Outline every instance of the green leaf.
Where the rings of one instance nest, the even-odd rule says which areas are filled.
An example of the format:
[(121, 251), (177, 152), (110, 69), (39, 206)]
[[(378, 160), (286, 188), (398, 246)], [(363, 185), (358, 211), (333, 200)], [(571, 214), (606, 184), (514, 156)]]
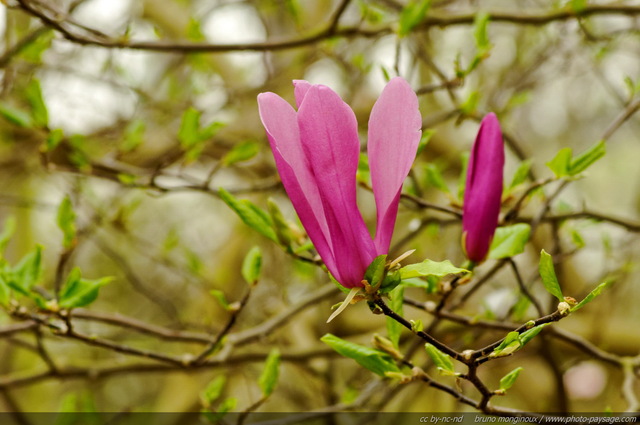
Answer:
[(571, 165), (571, 160), (572, 152), (571, 148), (562, 148), (556, 155), (547, 165), (555, 175), (559, 178), (564, 176), (568, 176)]
[(219, 188), (219, 192), (220, 198), (233, 210), (234, 210), (244, 223), (264, 236), (275, 242), (278, 242), (278, 240), (270, 218), (268, 214), (256, 206), (248, 200), (239, 200), (223, 188)]
[(24, 256), (20, 261), (13, 269), (8, 284), (11, 288), (16, 290), (24, 295), (29, 296), (31, 288), (40, 280), (42, 271), (41, 267), (42, 259), (42, 246), (37, 245), (34, 251)]
[(474, 21), (474, 36), (478, 53), (481, 56), (485, 55), (491, 48), (491, 44), (489, 40), (488, 33), (488, 24), (490, 19), (490, 15), (485, 12), (480, 12), (475, 15)]
[(385, 376), (385, 372), (400, 372), (399, 368), (390, 356), (384, 353), (374, 349), (346, 341), (331, 334), (326, 334), (320, 339), (341, 355), (353, 359), (362, 366), (374, 373), (380, 376)]
[(10, 241), (10, 240), (14, 233), (16, 228), (16, 220), (14, 216), (10, 216), (5, 220), (2, 232), (0, 235), (0, 259), (3, 258), (3, 254), (6, 248)]
[(28, 128), (33, 125), (31, 118), (29, 114), (19, 109), (13, 107), (1, 101), (0, 106), (0, 115), (5, 119), (11, 123), (20, 127)]
[(221, 128), (225, 127), (225, 123), (216, 121), (208, 125), (201, 130), (199, 134), (199, 137), (202, 142), (206, 141), (212, 138)]
[(258, 382), (264, 398), (265, 398), (271, 395), (278, 381), (280, 360), (280, 354), (277, 348), (273, 348), (266, 360), (264, 369), (260, 377)]
[(599, 159), (603, 157), (606, 153), (606, 145), (604, 140), (601, 140), (589, 149), (580, 155), (572, 159), (569, 169), (569, 174), (573, 176), (582, 172)]
[(455, 374), (454, 366), (452, 360), (450, 356), (442, 352), (437, 348), (431, 344), (428, 343), (424, 345), (427, 353), (434, 363), (438, 369), (444, 372), (448, 372), (451, 374)]
[(285, 218), (277, 204), (271, 197), (267, 201), (268, 212), (272, 221), (275, 232), (278, 242), (290, 252), (291, 250), (291, 245), (294, 238), (290, 224)]
[(22, 48), (19, 55), (27, 61), (32, 63), (39, 64), (41, 63), (41, 56), (51, 45), (52, 40), (55, 38), (53, 30), (48, 30), (40, 34), (37, 38), (33, 40), (27, 45)]
[(200, 394), (200, 398), (204, 406), (208, 407), (209, 406), (218, 399), (220, 398), (224, 389), (226, 382), (226, 376), (220, 375), (211, 380), (205, 388)]
[(525, 223), (519, 223), (514, 225), (497, 228), (490, 247), (489, 258), (494, 259), (501, 259), (515, 256), (523, 252), (530, 236), (530, 225)]
[(384, 276), (386, 266), (386, 262), (387, 254), (381, 255), (375, 258), (367, 268), (365, 272), (364, 279), (368, 281), (373, 287), (380, 283)]
[(527, 330), (520, 334), (519, 339), (521, 346), (520, 348), (527, 344), (533, 338), (538, 335), (545, 326), (549, 325), (549, 323), (544, 323), (546, 324), (539, 325), (531, 329)]
[(68, 196), (66, 196), (61, 203), (58, 209), (57, 220), (58, 227), (63, 231), (63, 247), (68, 250), (74, 243), (76, 236), (76, 229), (75, 220), (76, 216), (73, 210), (72, 202)]
[(363, 184), (368, 185), (370, 184), (370, 172), (367, 155), (363, 153), (360, 153), (359, 158), (357, 171), (356, 176), (357, 181)]
[(521, 346), (519, 339), (520, 333), (513, 331), (509, 332), (502, 342), (496, 347), (492, 353), (492, 356), (504, 356), (512, 353), (518, 350)]
[(583, 11), (586, 8), (587, 4), (587, 0), (569, 0), (569, 5), (571, 9), (574, 13), (579, 13)]
[(421, 23), (426, 16), (431, 4), (431, 0), (412, 0), (404, 7), (400, 14), (398, 34), (401, 37), (408, 35), (415, 27)]
[(435, 133), (435, 130), (431, 129), (427, 129), (422, 132), (422, 133), (420, 141), (417, 149), (416, 156), (416, 157), (420, 155), (426, 147), (432, 138)]
[(246, 282), (250, 285), (255, 285), (258, 281), (260, 277), (261, 268), (262, 264), (262, 254), (260, 248), (254, 245), (249, 251), (246, 256), (243, 262), (241, 271), (242, 275)]
[(61, 129), (55, 129), (50, 131), (48, 135), (44, 144), (44, 151), (49, 152), (53, 151), (60, 143), (64, 138), (64, 131)]
[(507, 390), (512, 387), (519, 375), (522, 371), (523, 369), (522, 367), (518, 367), (510, 372), (506, 375), (500, 379), (500, 389), (503, 390)]
[(598, 296), (607, 288), (612, 285), (614, 281), (610, 280), (611, 281), (606, 281), (600, 284), (593, 290), (581, 301), (576, 305), (572, 307), (570, 311), (573, 312), (578, 310)]
[(229, 310), (230, 305), (223, 291), (215, 289), (213, 289), (208, 292), (216, 299), (220, 305), (220, 306), (226, 310)]
[(557, 298), (561, 302), (565, 301), (554, 269), (552, 257), (543, 249), (541, 253), (539, 264), (539, 272), (546, 290), (551, 294)]
[(11, 297), (11, 291), (7, 281), (6, 282), (5, 276), (6, 270), (2, 270), (0, 273), (0, 305), (7, 307), (9, 304)]
[(426, 178), (427, 183), (432, 186), (441, 191), (447, 193), (451, 193), (445, 181), (439, 168), (433, 163), (430, 163), (425, 166)]
[(521, 162), (514, 174), (511, 182), (508, 188), (512, 189), (516, 187), (525, 182), (528, 177), (532, 164), (532, 160), (526, 160)]
[(142, 144), (144, 139), (145, 129), (145, 123), (141, 120), (137, 119), (130, 122), (127, 126), (125, 130), (123, 139), (119, 147), (119, 150), (124, 153), (127, 153), (133, 151)]
[(258, 153), (260, 148), (258, 144), (252, 141), (247, 141), (234, 146), (228, 153), (224, 155), (221, 161), (224, 166), (229, 166), (236, 163), (248, 160), (252, 158)]
[[(388, 306), (396, 313), (401, 316), (403, 316), (404, 287), (400, 286), (389, 292), (390, 302), (389, 300)], [(399, 348), (399, 343), (400, 337), (403, 327), (399, 322), (389, 317), (386, 318), (387, 331), (389, 339), (395, 348)]]
[(107, 277), (94, 280), (82, 279), (80, 270), (77, 266), (69, 274), (65, 283), (60, 292), (60, 300), (59, 305), (64, 308), (73, 308), (85, 306), (95, 301), (98, 296), (100, 288), (112, 281), (112, 277)]
[(464, 115), (471, 115), (477, 110), (478, 104), (480, 97), (479, 91), (472, 91), (467, 98), (460, 107), (461, 113)]
[(448, 260), (438, 262), (427, 259), (420, 263), (411, 264), (401, 268), (400, 273), (403, 280), (416, 277), (435, 276), (442, 277), (450, 274), (469, 273), (469, 271), (465, 269), (456, 267)]
[(200, 136), (200, 120), (201, 112), (190, 106), (183, 114), (180, 128), (178, 134), (178, 139), (182, 147), (186, 150), (191, 149), (201, 141)]
[(44, 101), (39, 80), (33, 78), (25, 88), (25, 96), (31, 108), (31, 116), (34, 124), (39, 127), (47, 127), (49, 119), (47, 107)]
[(379, 289), (379, 294), (385, 294), (390, 292), (400, 285), (402, 282), (401, 274), (397, 271), (387, 273)]

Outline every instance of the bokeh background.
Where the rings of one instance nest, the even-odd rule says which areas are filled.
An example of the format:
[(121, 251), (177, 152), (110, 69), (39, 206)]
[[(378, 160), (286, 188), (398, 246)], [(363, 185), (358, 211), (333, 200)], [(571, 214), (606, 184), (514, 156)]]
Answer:
[[(545, 164), (563, 147), (578, 153), (605, 138), (607, 154), (549, 201), (562, 182), (550, 182), (531, 196), (519, 218), (526, 221), (549, 208), (524, 252), (514, 258), (529, 289), (551, 313), (556, 306), (539, 281), (537, 267), (540, 249), (553, 253), (564, 294), (580, 299), (605, 278), (616, 281), (607, 292), (579, 312), (554, 326), (607, 353), (637, 359), (626, 370), (547, 331), (518, 354), (482, 367), (481, 378), (494, 390), (503, 374), (521, 365), (524, 369), (517, 383), (495, 404), (530, 411), (620, 411), (638, 409), (639, 300), (640, 216), (640, 122), (635, 114), (640, 104), (640, 1), (436, 0), (411, 26), (409, 14), (423, 3), (394, 0), (262, 0), (230, 1), (164, 0), (9, 0), (0, 7), (0, 107), (0, 218), (15, 218), (15, 232), (5, 249), (5, 262), (15, 264), (39, 243), (43, 248), (43, 272), (35, 290), (49, 297), (59, 279), (77, 265), (87, 278), (113, 277), (93, 303), (79, 310), (71, 321), (86, 340), (57, 335), (45, 325), (62, 319), (42, 313), (28, 296), (15, 301), (45, 323), (14, 315), (16, 303), (0, 312), (0, 411), (116, 411), (185, 412), (219, 408), (223, 400), (236, 399), (234, 410), (244, 411), (262, 398), (258, 380), (270, 349), (277, 346), (282, 356), (277, 389), (257, 410), (287, 412), (318, 410), (403, 411), (472, 411), (447, 394), (419, 383), (404, 385), (381, 379), (318, 341), (326, 332), (369, 346), (373, 334), (386, 334), (384, 317), (372, 315), (364, 303), (355, 304), (330, 324), (324, 323), (341, 295), (318, 266), (299, 260), (245, 224), (218, 196), (221, 188), (266, 210), (270, 197), (295, 226), (296, 216), (281, 186), (258, 115), (256, 95), (270, 90), (293, 102), (293, 78), (328, 85), (354, 108), (365, 147), (368, 113), (389, 76), (403, 75), (418, 93), (425, 131), (433, 135), (417, 159), (404, 191), (431, 203), (456, 209), (462, 154), (469, 150), (483, 114), (496, 112), (507, 138), (506, 183), (524, 160), (532, 162), (529, 176), (506, 201), (504, 212), (533, 183), (554, 177)], [(401, 205), (391, 255), (417, 249), (411, 258), (464, 263), (458, 219), (405, 200)], [(488, 274), (487, 282), (454, 312), (470, 318), (519, 323), (538, 316), (532, 307), (513, 308), (523, 297), (507, 263), (490, 260), (477, 269), (478, 278)], [(456, 349), (479, 348), (502, 337), (507, 332), (443, 320), (433, 324), (432, 334)], [(248, 291), (250, 295), (227, 336), (229, 350), (212, 353), (209, 362), (195, 368), (188, 362), (203, 351), (235, 314), (218, 301), (221, 292), (230, 303), (241, 301)], [(72, 202), (77, 232), (72, 248), (63, 246), (63, 234), (57, 223), (59, 205), (66, 196)], [(254, 245), (263, 253), (261, 280), (252, 290), (241, 276), (243, 258)], [(221, 398), (208, 407), (201, 393), (219, 375), (227, 378)], [(372, 193), (361, 187), (358, 200), (367, 224), (375, 221)], [(415, 351), (414, 361), (451, 386), (455, 378), (438, 376), (423, 350)], [(412, 299), (437, 301), (442, 297), (413, 287), (405, 294)], [(405, 306), (405, 317), (431, 323), (431, 315)], [(416, 350), (413, 336), (403, 333), (401, 349)], [(90, 342), (93, 338), (138, 350), (133, 352)], [(196, 122), (197, 138), (184, 136), (189, 119)], [(144, 356), (143, 352), (157, 353), (178, 361)], [(460, 391), (477, 396), (466, 384)]]

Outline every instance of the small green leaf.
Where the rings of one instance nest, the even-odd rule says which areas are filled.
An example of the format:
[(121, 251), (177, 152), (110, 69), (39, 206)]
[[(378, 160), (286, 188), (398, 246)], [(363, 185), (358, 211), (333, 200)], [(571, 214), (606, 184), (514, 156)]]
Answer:
[(63, 246), (66, 250), (73, 246), (76, 236), (76, 227), (75, 222), (76, 216), (74, 212), (72, 202), (68, 196), (63, 199), (58, 209), (57, 220), (58, 227), (63, 231)]
[(460, 107), (462, 115), (471, 115), (477, 110), (478, 104), (480, 97), (479, 91), (472, 91), (464, 102)]
[(29, 62), (36, 64), (40, 64), (42, 55), (51, 45), (52, 40), (55, 38), (53, 29), (39, 33), (41, 34), (25, 46), (20, 50), (19, 55), (24, 59)]
[(9, 273), (10, 276), (7, 283), (13, 289), (29, 297), (31, 288), (40, 280), (42, 269), (42, 254), (41, 256), (42, 247), (37, 244), (35, 250), (24, 256), (20, 261), (13, 269), (12, 273)]
[(515, 172), (511, 182), (508, 189), (512, 189), (516, 187), (525, 182), (529, 174), (532, 164), (532, 160), (526, 160), (521, 162)]
[(403, 8), (400, 14), (398, 34), (401, 37), (408, 35), (415, 27), (421, 23), (426, 16), (431, 4), (431, 0), (412, 0)]
[(601, 140), (589, 149), (580, 155), (572, 159), (569, 169), (569, 174), (573, 176), (582, 172), (599, 159), (603, 157), (606, 153), (606, 145), (604, 140)]
[(384, 377), (386, 372), (400, 372), (399, 368), (390, 356), (377, 350), (346, 341), (331, 334), (326, 334), (320, 339), (341, 355), (353, 359), (362, 366), (376, 374)]
[(47, 137), (43, 147), (45, 152), (50, 152), (54, 150), (60, 143), (64, 138), (64, 131), (61, 129), (55, 129), (50, 131)]
[(554, 269), (552, 257), (543, 249), (541, 253), (539, 264), (539, 272), (546, 290), (551, 294), (557, 298), (561, 302), (565, 301)]
[(356, 174), (356, 178), (358, 182), (366, 185), (370, 185), (370, 172), (367, 155), (361, 152), (359, 156), (358, 166)]
[(488, 24), (490, 20), (490, 15), (485, 12), (480, 12), (475, 15), (474, 21), (474, 36), (478, 53), (478, 55), (482, 56), (486, 54), (491, 48), (491, 44), (488, 35)]
[(367, 268), (365, 272), (364, 279), (368, 281), (372, 286), (376, 286), (383, 278), (385, 271), (387, 254), (381, 255), (375, 258)]
[[(495, 348), (492, 354), (499, 355), (503, 355), (510, 354), (516, 350), (520, 346), (520, 342), (518, 341), (519, 333), (515, 331), (511, 331), (513, 332), (509, 332), (502, 342)], [(501, 354), (510, 347), (515, 347), (515, 349), (510, 350), (505, 354)]]
[(248, 200), (239, 200), (223, 188), (219, 188), (219, 192), (220, 197), (231, 209), (235, 211), (244, 223), (264, 236), (276, 242), (278, 242), (271, 220), (268, 214), (256, 206)]
[(427, 343), (425, 346), (427, 353), (437, 367), (443, 371), (453, 373), (455, 373), (454, 366), (452, 360), (450, 356), (442, 352), (431, 344)]
[(611, 279), (610, 281), (606, 281), (600, 284), (593, 290), (581, 301), (576, 305), (571, 308), (571, 313), (578, 310), (598, 296), (607, 288), (615, 282)]
[(216, 299), (220, 305), (220, 306), (226, 310), (229, 310), (230, 305), (223, 291), (217, 289), (213, 289), (208, 292)]
[(439, 168), (433, 163), (430, 163), (425, 166), (426, 178), (427, 183), (432, 186), (441, 191), (447, 193), (451, 193), (445, 181)]
[(422, 321), (418, 319), (414, 320), (410, 320), (411, 328), (411, 330), (415, 333), (422, 332), (424, 329), (424, 325)]
[(278, 381), (280, 360), (280, 354), (277, 348), (273, 348), (266, 360), (264, 369), (259, 379), (259, 385), (263, 395), (265, 398), (271, 395)]
[(221, 375), (214, 378), (205, 388), (200, 394), (200, 398), (204, 406), (207, 407), (217, 400), (221, 396), (225, 386), (226, 382), (226, 376)]
[(2, 232), (0, 235), (0, 259), (3, 258), (3, 254), (6, 248), (10, 241), (10, 240), (14, 233), (16, 228), (16, 220), (14, 216), (10, 216), (5, 220)]
[(417, 149), (416, 156), (416, 157), (420, 155), (426, 147), (432, 138), (435, 133), (435, 130), (431, 129), (427, 129), (422, 132), (422, 133), (420, 141)]
[(119, 150), (124, 153), (132, 152), (141, 145), (144, 139), (145, 129), (145, 123), (141, 120), (137, 119), (130, 122), (125, 129), (122, 142), (120, 143)]
[(456, 267), (448, 260), (438, 262), (427, 259), (422, 262), (408, 265), (400, 269), (400, 273), (403, 280), (418, 277), (435, 276), (442, 277), (450, 274), (469, 273), (469, 271), (465, 269)]
[(494, 259), (501, 259), (515, 256), (523, 252), (530, 236), (530, 225), (525, 223), (519, 223), (514, 225), (497, 228), (490, 247), (489, 258)]
[(571, 9), (574, 13), (579, 13), (583, 11), (586, 8), (587, 4), (587, 0), (569, 0), (569, 5)]
[(248, 160), (252, 158), (258, 153), (260, 148), (258, 144), (252, 141), (247, 141), (234, 146), (227, 154), (225, 154), (221, 161), (224, 166), (229, 166), (236, 163)]
[(390, 292), (400, 285), (402, 281), (401, 275), (398, 270), (393, 272), (388, 272), (379, 288), (379, 294), (385, 294)]
[[(400, 286), (389, 292), (390, 301), (388, 305), (394, 312), (403, 317), (404, 287)], [(396, 349), (399, 347), (399, 343), (400, 337), (403, 327), (399, 322), (387, 316), (386, 320), (388, 337)]]
[(242, 275), (246, 282), (250, 285), (255, 285), (258, 281), (260, 277), (261, 268), (262, 264), (262, 254), (260, 248), (255, 245), (247, 254), (243, 262), (241, 271)]
[(20, 127), (28, 128), (33, 125), (31, 118), (29, 114), (19, 109), (13, 107), (3, 102), (0, 105), (0, 115), (5, 119), (11, 123)]
[(291, 245), (294, 238), (290, 224), (285, 218), (276, 202), (271, 197), (267, 201), (267, 206), (270, 218), (271, 218), (277, 239), (280, 244), (287, 249), (288, 252), (291, 252)]
[(5, 278), (5, 269), (0, 272), (0, 305), (4, 306), (8, 306), (11, 298), (11, 292), (8, 283)]
[(500, 389), (503, 390), (507, 390), (512, 387), (519, 375), (522, 371), (523, 369), (522, 367), (518, 367), (510, 372), (506, 375), (500, 379)]
[(562, 148), (556, 155), (547, 165), (553, 172), (558, 178), (568, 176), (570, 172), (572, 151), (571, 148)]
[(186, 150), (191, 149), (201, 141), (200, 136), (200, 120), (201, 112), (191, 106), (183, 113), (182, 117), (181, 126), (178, 133), (178, 139), (182, 147)]
[(525, 346), (528, 342), (540, 333), (542, 329), (548, 325), (550, 324), (548, 323), (544, 323), (546, 324), (539, 325), (535, 327), (525, 331), (519, 335), (519, 340), (521, 344), (521, 347)]
[(31, 116), (34, 124), (39, 127), (47, 127), (49, 119), (47, 107), (44, 101), (39, 80), (33, 78), (25, 88), (25, 96), (31, 108)]
[(97, 298), (101, 287), (112, 281), (112, 278), (108, 277), (94, 280), (82, 279), (80, 270), (77, 266), (69, 274), (65, 283), (60, 292), (60, 300), (59, 305), (64, 308), (73, 308), (85, 306), (94, 302)]

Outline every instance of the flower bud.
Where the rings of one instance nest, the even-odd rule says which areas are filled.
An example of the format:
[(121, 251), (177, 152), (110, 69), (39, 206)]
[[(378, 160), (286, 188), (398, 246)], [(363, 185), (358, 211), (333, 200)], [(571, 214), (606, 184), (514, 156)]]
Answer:
[(490, 113), (482, 120), (479, 131), (473, 146), (469, 160), (465, 190), (462, 221), (463, 233), (463, 248), (469, 260), (478, 263), (483, 261), (486, 257), (498, 223), (503, 185), (504, 149), (503, 139), (499, 123), (495, 114)]

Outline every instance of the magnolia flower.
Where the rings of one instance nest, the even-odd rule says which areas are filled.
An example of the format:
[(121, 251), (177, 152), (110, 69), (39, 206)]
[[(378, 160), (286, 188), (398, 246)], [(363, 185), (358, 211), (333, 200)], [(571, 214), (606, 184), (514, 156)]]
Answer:
[(486, 257), (498, 223), (503, 185), (504, 148), (502, 135), (499, 123), (495, 114), (491, 113), (484, 117), (470, 155), (468, 166), (463, 208), (463, 218), (462, 222), (463, 234), (463, 247), (469, 259), (477, 263), (483, 261)]
[(263, 93), (258, 96), (259, 110), (283, 185), (301, 221), (317, 251), (330, 272), (340, 284), (348, 288), (360, 287), (366, 269), (376, 256), (388, 253), (396, 218), (402, 185), (415, 157), (421, 133), (421, 118), (416, 95), (404, 79), (397, 77), (389, 82), (372, 109), (368, 129), (368, 154), (373, 191), (377, 210), (377, 222), (375, 238), (371, 238), (356, 202), (356, 176), (360, 148), (356, 118), (350, 107), (331, 89), (322, 85), (313, 85), (305, 81), (294, 81), (297, 111), (275, 93)]

